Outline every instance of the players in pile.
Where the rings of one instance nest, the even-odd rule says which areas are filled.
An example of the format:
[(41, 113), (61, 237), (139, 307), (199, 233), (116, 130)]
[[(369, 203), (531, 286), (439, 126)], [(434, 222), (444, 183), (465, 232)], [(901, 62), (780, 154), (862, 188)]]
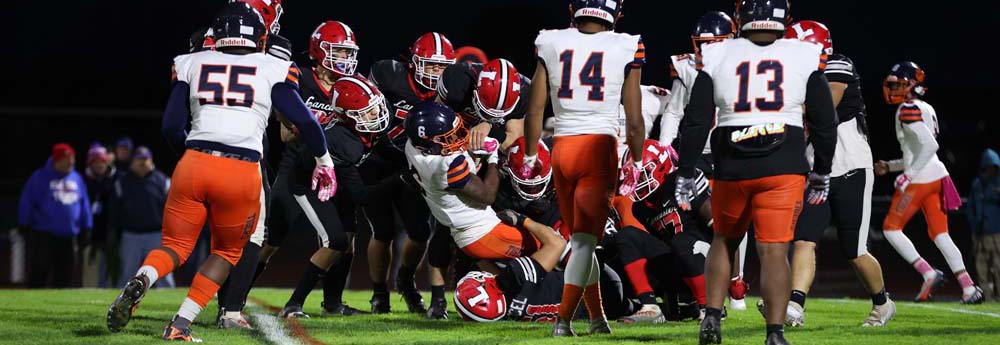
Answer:
[(819, 205), (805, 204), (796, 225), (792, 266), (792, 290), (785, 321), (786, 325), (799, 326), (803, 325), (806, 296), (812, 284), (816, 270), (816, 247), (831, 219), (836, 228), (842, 255), (849, 260), (872, 300), (873, 308), (863, 326), (883, 326), (895, 315), (895, 303), (888, 298), (879, 262), (869, 253), (867, 247), (871, 210), (871, 196), (874, 177), (872, 169), (872, 154), (867, 138), (866, 112), (860, 86), (860, 76), (849, 58), (841, 54), (834, 54), (830, 32), (825, 25), (812, 21), (800, 21), (787, 28), (785, 37), (820, 44), (829, 57), (825, 71), (838, 115), (837, 144), (833, 158), (829, 202)]
[[(107, 319), (109, 329), (116, 332), (125, 327), (148, 288), (161, 276), (168, 274), (185, 261), (193, 249), (206, 219), (211, 219), (212, 243), (211, 254), (195, 277), (188, 295), (164, 332), (163, 339), (193, 341), (190, 324), (224, 282), (231, 268), (239, 259), (243, 248), (255, 229), (263, 192), (259, 164), (264, 130), (273, 105), (299, 128), (317, 163), (312, 175), (320, 194), (333, 194), (335, 188), (333, 164), (321, 129), (298, 95), (299, 68), (293, 63), (260, 53), (259, 45), (267, 36), (262, 18), (247, 3), (227, 3), (215, 19), (212, 28), (216, 50), (183, 55), (175, 59), (172, 91), (164, 114), (163, 131), (170, 145), (184, 154), (173, 175), (174, 186), (171, 190), (164, 216), (162, 248), (151, 251), (134, 278), (129, 281), (109, 309)], [(185, 131), (188, 114), (193, 117), (191, 133)]]
[[(394, 112), (390, 118), (390, 127), (387, 139), (377, 144), (373, 151), (373, 156), (361, 167), (362, 175), (368, 183), (408, 169), (406, 159), (403, 152), (407, 138), (403, 121), (415, 105), (434, 100), (439, 79), (444, 69), (455, 62), (455, 54), (451, 42), (440, 33), (430, 32), (419, 37), (410, 48), (411, 60), (408, 65), (394, 60), (377, 60), (371, 68), (369, 78), (383, 93)], [(370, 309), (374, 313), (390, 313), (390, 305), (387, 281), (391, 260), (390, 245), (395, 235), (397, 213), (408, 236), (402, 247), (401, 260), (395, 284), (411, 312), (424, 314), (428, 312), (414, 281), (415, 272), (424, 255), (431, 232), (431, 216), (426, 203), (417, 192), (401, 186), (395, 193), (388, 194), (384, 200), (373, 201), (372, 205), (362, 208), (360, 215), (372, 229), (373, 235), (368, 246), (369, 272), (374, 288)], [(443, 281), (432, 289), (432, 299), (444, 300)]]
[(622, 2), (617, 0), (576, 0), (570, 3), (573, 27), (561, 30), (541, 31), (535, 42), (539, 61), (536, 68), (525, 125), (526, 146), (522, 171), (517, 172), (522, 178), (530, 176), (536, 162), (537, 145), (542, 129), (544, 108), (550, 95), (555, 116), (555, 140), (553, 155), (553, 177), (563, 222), (571, 234), (572, 254), (566, 268), (565, 283), (557, 321), (554, 325), (552, 336), (575, 336), (570, 321), (581, 299), (585, 302), (590, 318), (590, 333), (610, 333), (611, 329), (602, 309), (599, 282), (600, 270), (594, 252), (609, 214), (609, 205), (618, 175), (617, 142), (619, 104), (625, 103), (628, 143), (633, 153), (632, 162), (624, 165), (625, 182), (622, 189), (625, 195), (634, 187), (640, 168), (642, 144), (644, 133), (639, 86), (645, 51), (639, 36), (615, 33), (613, 29), (622, 9)]
[(982, 290), (975, 285), (965, 267), (961, 253), (948, 233), (947, 211), (956, 210), (961, 206), (960, 198), (945, 166), (936, 155), (938, 144), (936, 140), (939, 128), (936, 112), (931, 105), (919, 98), (926, 94), (925, 73), (916, 63), (905, 61), (893, 66), (883, 85), (884, 100), (889, 104), (898, 106), (895, 124), (895, 132), (903, 153), (902, 159), (875, 162), (875, 175), (881, 176), (891, 172), (902, 172), (895, 180), (896, 191), (882, 227), (886, 238), (896, 251), (923, 276), (924, 281), (916, 301), (923, 302), (930, 299), (935, 288), (942, 283), (944, 276), (942, 272), (932, 267), (919, 254), (910, 240), (902, 231), (908, 221), (918, 210), (923, 213), (927, 224), (927, 233), (941, 252), (962, 288), (963, 294), (961, 302), (965, 304), (977, 304), (983, 301)]
[[(836, 114), (828, 83), (823, 73), (826, 61), (820, 45), (793, 40), (781, 40), (790, 15), (787, 1), (759, 0), (743, 0), (737, 3), (736, 18), (740, 38), (704, 45), (697, 61), (699, 69), (685, 115), (684, 136), (681, 141), (676, 195), (679, 207), (689, 211), (697, 188), (695, 166), (711, 129), (713, 116), (718, 106), (718, 122), (712, 136), (715, 176), (711, 209), (716, 233), (706, 262), (707, 306), (699, 337), (700, 344), (721, 343), (721, 312), (730, 276), (731, 256), (751, 222), (754, 226), (761, 266), (762, 296), (766, 302), (767, 344), (788, 344), (783, 335), (783, 322), (790, 292), (790, 272), (787, 253), (808, 181), (808, 202), (815, 204), (824, 203), (828, 192), (832, 158), (836, 143)], [(809, 126), (809, 141), (815, 149), (815, 160), (812, 173), (805, 155), (806, 137), (804, 127)]]
[[(711, 11), (702, 15), (697, 22), (691, 36), (694, 52), (689, 54), (675, 55), (670, 57), (671, 74), (674, 79), (669, 101), (661, 119), (661, 130), (659, 140), (663, 145), (671, 145), (678, 136), (679, 129), (684, 116), (684, 110), (690, 102), (691, 89), (698, 74), (696, 59), (704, 44), (716, 42), (735, 37), (736, 27), (729, 15), (719, 11)], [(742, 278), (747, 244), (747, 239), (745, 235), (739, 246), (734, 259), (733, 275), (730, 287), (730, 308), (741, 310), (746, 309), (744, 299), (749, 287)], [(696, 166), (711, 183), (714, 173), (710, 138), (706, 143)]]

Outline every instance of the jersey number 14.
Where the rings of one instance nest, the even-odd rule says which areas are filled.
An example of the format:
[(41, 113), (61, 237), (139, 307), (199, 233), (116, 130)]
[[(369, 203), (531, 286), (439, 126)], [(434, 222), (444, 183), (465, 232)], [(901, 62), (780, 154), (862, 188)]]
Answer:
[[(586, 94), (589, 101), (604, 101), (604, 89), (605, 79), (602, 72), (604, 52), (591, 52), (578, 74), (579, 83), (583, 86), (590, 86), (590, 91)], [(559, 59), (562, 65), (561, 82), (556, 95), (561, 99), (569, 99), (573, 98), (573, 90), (570, 85), (573, 69), (573, 60), (574, 50), (566, 49), (559, 55)]]

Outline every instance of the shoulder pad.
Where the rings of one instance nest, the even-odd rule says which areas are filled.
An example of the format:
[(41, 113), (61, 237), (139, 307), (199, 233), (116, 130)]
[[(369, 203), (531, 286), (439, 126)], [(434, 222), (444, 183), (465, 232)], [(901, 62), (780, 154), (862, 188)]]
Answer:
[(900, 105), (897, 112), (897, 116), (901, 123), (910, 123), (922, 121), (922, 112), (916, 104), (908, 102)]

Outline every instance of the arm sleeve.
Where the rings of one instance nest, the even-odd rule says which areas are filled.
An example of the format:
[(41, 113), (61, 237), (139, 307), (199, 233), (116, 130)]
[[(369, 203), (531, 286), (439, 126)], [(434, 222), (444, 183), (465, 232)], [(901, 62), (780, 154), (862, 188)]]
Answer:
[(162, 133), (168, 144), (175, 153), (179, 155), (183, 153), (187, 134), (186, 128), (188, 117), (190, 113), (188, 100), (189, 88), (189, 84), (183, 81), (179, 81), (174, 83), (169, 96), (167, 105), (162, 120)]
[(836, 146), (838, 121), (828, 81), (822, 71), (815, 71), (809, 78), (807, 86), (805, 106), (806, 116), (806, 124), (809, 131), (809, 140), (814, 149), (814, 161), (813, 170), (820, 174), (830, 174), (832, 166), (832, 160)]
[(922, 120), (917, 122), (912, 122), (907, 124), (903, 124), (904, 132), (909, 142), (917, 145), (915, 152), (916, 153), (911, 165), (905, 168), (904, 173), (912, 177), (924, 168), (936, 154), (938, 148), (938, 144), (932, 133)]
[(462, 190), (471, 179), (473, 175), (467, 161), (463, 155), (457, 155), (449, 164), (447, 174), (446, 173), (447, 185), (446, 190), (453, 191), (457, 191)]
[(892, 172), (896, 172), (903, 171), (905, 167), (902, 159), (894, 159), (896, 160), (891, 160), (887, 162), (888, 167), (889, 165), (889, 170)]
[(33, 224), (32, 217), (32, 213), (35, 201), (35, 191), (38, 179), (37, 173), (32, 175), (24, 186), (21, 197), (19, 201), (19, 207), (18, 226), (30, 226)]
[(327, 153), (327, 144), (322, 129), (310, 110), (305, 106), (297, 89), (293, 86), (287, 83), (278, 83), (273, 86), (272, 91), (272, 101), (276, 109), (280, 112), (299, 129), (300, 136), (312, 152), (314, 156), (319, 157)]
[(712, 119), (715, 110), (714, 97), (714, 86), (713, 81), (709, 75), (703, 71), (699, 71), (696, 79), (692, 87), (690, 102), (685, 111), (682, 131), (685, 135), (681, 139), (679, 151), (680, 158), (678, 163), (679, 175), (685, 177), (695, 177), (695, 166), (705, 145), (712, 126)]
[(645, 63), (646, 57), (645, 47), (641, 37), (639, 37), (637, 45), (636, 52), (634, 53), (633, 60), (626, 65), (623, 73), (627, 76), (632, 69), (641, 69)]
[(661, 118), (660, 129), (660, 135), (659, 140), (662, 145), (670, 145), (677, 136), (679, 127), (684, 115), (684, 109), (685, 101), (688, 91), (680, 79), (674, 79), (669, 102), (664, 113)]

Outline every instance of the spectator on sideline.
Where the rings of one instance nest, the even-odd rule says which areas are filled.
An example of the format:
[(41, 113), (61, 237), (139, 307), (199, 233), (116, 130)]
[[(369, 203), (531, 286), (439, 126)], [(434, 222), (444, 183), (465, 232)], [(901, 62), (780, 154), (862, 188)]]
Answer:
[(988, 149), (983, 153), (981, 160), (979, 174), (972, 184), (966, 209), (968, 218), (973, 232), (975, 262), (977, 277), (981, 283), (986, 299), (996, 301), (1000, 296), (1000, 175), (998, 171), (1000, 167), (1000, 157), (994, 150)]
[(51, 156), (44, 166), (34, 172), (25, 185), (20, 200), (18, 226), (21, 231), (27, 233), (30, 270), (28, 284), (30, 288), (52, 287), (61, 288), (69, 287), (72, 280), (75, 261), (74, 239), (77, 235), (92, 228), (91, 210), (84, 179), (74, 170), (75, 160), (75, 150), (67, 143), (60, 143), (53, 146)]
[[(87, 156), (87, 166), (84, 173), (93, 219), (93, 226), (91, 232), (81, 235), (90, 238), (85, 242), (91, 244), (86, 248), (80, 248), (84, 252), (83, 257), (81, 278), (83, 287), (109, 287), (108, 252), (108, 236), (107, 207), (113, 187), (116, 170), (111, 161), (111, 156), (105, 147), (98, 142), (94, 142), (88, 151)], [(113, 270), (117, 271), (117, 266)]]
[(126, 136), (119, 139), (116, 144), (114, 150), (115, 167), (119, 173), (124, 173), (130, 169), (130, 163), (134, 145), (132, 139)]
[[(161, 247), (161, 237), (164, 208), (170, 186), (170, 179), (163, 173), (155, 168), (150, 150), (144, 146), (138, 146), (133, 153), (129, 171), (120, 174), (114, 185), (114, 194), (111, 206), (111, 226), (121, 234), (119, 238), (120, 272), (134, 272), (138, 270), (145, 257), (151, 250)], [(122, 274), (117, 285), (122, 288), (131, 277), (127, 274)], [(168, 287), (175, 286), (171, 275), (161, 281)]]

